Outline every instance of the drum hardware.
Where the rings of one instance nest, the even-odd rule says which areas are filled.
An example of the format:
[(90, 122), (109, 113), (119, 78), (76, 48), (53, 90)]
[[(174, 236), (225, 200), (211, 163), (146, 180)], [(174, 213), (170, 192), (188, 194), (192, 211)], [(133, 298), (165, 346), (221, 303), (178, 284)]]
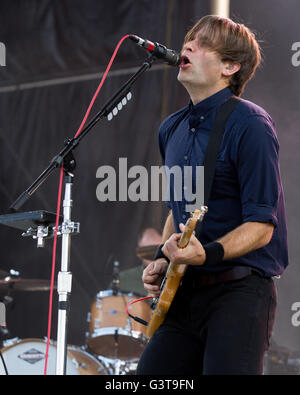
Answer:
[(108, 358), (101, 355), (96, 355), (96, 357), (102, 364), (106, 368), (110, 375), (133, 375), (135, 374), (139, 359), (138, 358), (128, 359)]
[[(37, 240), (37, 247), (39, 248), (43, 248), (45, 244), (45, 239), (53, 238), (55, 233), (55, 226), (51, 227), (51, 228), (41, 225), (36, 228), (29, 228), (26, 232), (22, 233), (22, 237), (32, 237), (32, 238)], [(80, 224), (76, 222), (71, 222), (67, 223), (63, 223), (63, 224), (58, 226), (57, 235), (60, 236), (64, 234), (65, 233), (76, 234), (80, 233)]]
[(8, 272), (1, 270), (0, 271), (0, 279), (2, 279), (8, 276), (10, 274)]
[(114, 261), (113, 266), (113, 278), (112, 285), (113, 295), (117, 295), (119, 291), (120, 283), (119, 267), (119, 263), (118, 261)]
[(87, 369), (87, 365), (86, 363), (77, 361), (75, 358), (72, 358), (72, 361), (77, 368)]
[(0, 329), (0, 347), (3, 343), (3, 341), (8, 339), (10, 335), (10, 333), (7, 327), (1, 326)]

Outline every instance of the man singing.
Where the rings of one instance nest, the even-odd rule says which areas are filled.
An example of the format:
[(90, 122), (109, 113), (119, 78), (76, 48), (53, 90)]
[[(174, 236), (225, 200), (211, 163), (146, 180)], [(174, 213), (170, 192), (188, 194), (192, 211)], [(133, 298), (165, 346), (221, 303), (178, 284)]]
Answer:
[[(266, 111), (252, 102), (240, 99), (227, 120), (218, 154), (213, 184), (200, 234), (193, 235), (187, 247), (183, 249), (178, 248), (177, 244), (190, 213), (186, 212), (186, 200), (176, 201), (172, 196), (167, 204), (170, 209), (163, 232), (163, 243), (154, 260), (143, 272), (144, 287), (152, 296), (159, 296), (160, 286), (170, 260), (175, 264), (187, 264), (188, 268), (163, 323), (151, 338), (140, 359), (136, 374), (186, 375), (191, 374), (262, 374), (264, 353), (268, 348), (275, 316), (276, 302), (276, 292), (273, 277), (281, 275), (288, 263), (286, 220), (283, 193), (279, 165), (279, 146), (273, 121)], [(261, 59), (260, 49), (254, 35), (246, 26), (218, 16), (211, 15), (201, 18), (186, 35), (181, 52), (182, 60), (179, 69), (178, 80), (186, 89), (190, 97), (190, 102), (186, 107), (171, 115), (162, 124), (159, 131), (159, 146), (164, 166), (201, 167), (214, 121), (222, 105), (233, 96), (240, 97), (248, 81), (252, 78)]]

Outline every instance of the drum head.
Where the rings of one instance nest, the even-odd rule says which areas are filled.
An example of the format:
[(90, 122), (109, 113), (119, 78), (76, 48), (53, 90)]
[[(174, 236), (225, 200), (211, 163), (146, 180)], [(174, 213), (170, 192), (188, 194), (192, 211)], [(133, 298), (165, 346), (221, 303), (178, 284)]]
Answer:
[[(32, 338), (34, 339), (30, 339), (16, 340), (12, 345), (2, 348), (1, 350), (7, 369), (9, 375), (43, 375), (44, 373), (46, 350), (46, 340)], [(49, 349), (47, 365), (47, 375), (56, 375), (56, 348), (53, 344), (49, 344)], [(67, 357), (67, 364), (66, 375), (79, 375), (78, 369), (69, 357)], [(0, 374), (6, 374), (3, 364), (0, 362)]]

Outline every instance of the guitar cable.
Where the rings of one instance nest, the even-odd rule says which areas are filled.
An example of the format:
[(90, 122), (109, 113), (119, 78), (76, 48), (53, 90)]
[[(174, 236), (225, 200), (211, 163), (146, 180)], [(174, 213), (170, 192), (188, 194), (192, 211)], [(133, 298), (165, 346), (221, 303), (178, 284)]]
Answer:
[(143, 325), (147, 326), (148, 324), (148, 322), (139, 317), (133, 315), (129, 313), (129, 308), (132, 304), (145, 300), (149, 299), (153, 299), (152, 295), (147, 297), (143, 297), (143, 298), (136, 299), (132, 301), (127, 304), (126, 311), (129, 317), (136, 321), (137, 322), (141, 323)]

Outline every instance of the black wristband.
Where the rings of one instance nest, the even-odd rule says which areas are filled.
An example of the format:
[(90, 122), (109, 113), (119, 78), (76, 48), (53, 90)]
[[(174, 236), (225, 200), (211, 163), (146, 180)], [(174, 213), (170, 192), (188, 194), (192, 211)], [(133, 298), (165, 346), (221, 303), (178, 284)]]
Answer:
[(166, 257), (162, 251), (162, 246), (163, 248), (164, 244), (161, 244), (158, 248), (154, 257), (154, 260), (161, 258), (167, 259), (165, 260), (169, 263), (170, 261), (168, 257)]
[(209, 266), (218, 264), (219, 263), (223, 260), (224, 254), (224, 249), (221, 243), (217, 242), (211, 242), (204, 245), (203, 246), (204, 249), (206, 253), (206, 259), (204, 264)]

